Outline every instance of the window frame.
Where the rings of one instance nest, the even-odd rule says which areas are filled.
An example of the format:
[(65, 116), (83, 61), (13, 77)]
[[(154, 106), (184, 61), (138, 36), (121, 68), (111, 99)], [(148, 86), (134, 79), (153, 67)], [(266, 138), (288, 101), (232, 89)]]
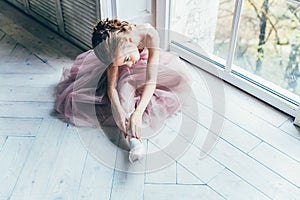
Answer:
[[(171, 41), (170, 35), (167, 31), (160, 35), (162, 43), (161, 48), (176, 52), (182, 58), (190, 62), (200, 69), (204, 70), (229, 83), (263, 101), (280, 110), (294, 117), (300, 115), (298, 110), (299, 106), (287, 95), (284, 99), (276, 90), (276, 88), (271, 85), (264, 85), (260, 84), (258, 79), (251, 77), (247, 77), (236, 70), (232, 69), (234, 53), (236, 45), (237, 36), (243, 0), (235, 0), (235, 5), (231, 29), (230, 44), (225, 66), (221, 66), (212, 60), (200, 55), (196, 51), (190, 50), (186, 47), (175, 41)], [(170, 9), (172, 4), (172, 0), (156, 0), (157, 8), (156, 21), (158, 29), (170, 30)]]

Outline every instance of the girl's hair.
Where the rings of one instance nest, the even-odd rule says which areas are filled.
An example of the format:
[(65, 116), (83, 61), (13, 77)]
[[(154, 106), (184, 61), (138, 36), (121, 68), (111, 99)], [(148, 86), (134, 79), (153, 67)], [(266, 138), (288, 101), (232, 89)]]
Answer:
[(106, 20), (102, 20), (98, 22), (98, 24), (94, 27), (92, 37), (92, 45), (94, 49), (95, 53), (100, 60), (101, 61), (106, 64), (111, 64), (116, 55), (117, 50), (124, 48), (125, 48), (124, 43), (125, 45), (126, 38), (119, 35), (118, 34), (118, 33), (123, 32), (129, 32), (132, 30), (132, 26), (135, 26), (130, 24), (126, 21), (121, 21), (117, 19), (113, 19), (109, 20), (108, 17)]
[(113, 19), (109, 20), (108, 17), (106, 20), (102, 20), (98, 22), (98, 23), (93, 29), (92, 40), (92, 44), (93, 48), (94, 48), (104, 40), (105, 40), (109, 37), (110, 33), (117, 32), (115, 33), (124, 32), (129, 32), (132, 30), (132, 26), (134, 26), (130, 24), (126, 21), (121, 21), (117, 19)]

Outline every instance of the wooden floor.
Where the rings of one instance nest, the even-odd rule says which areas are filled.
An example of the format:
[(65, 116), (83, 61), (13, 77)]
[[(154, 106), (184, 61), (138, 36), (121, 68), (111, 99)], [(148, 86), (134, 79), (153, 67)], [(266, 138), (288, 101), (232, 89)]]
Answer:
[(133, 164), (128, 163), (128, 152), (119, 148), (110, 141), (118, 142), (118, 132), (112, 128), (104, 131), (113, 138), (106, 137), (99, 129), (76, 128), (65, 123), (52, 113), (55, 89), (54, 89), (61, 76), (62, 67), (70, 66), (80, 50), (43, 26), (26, 16), (5, 2), (0, 1), (0, 169), (0, 200), (81, 199), (127, 199), (131, 200), (140, 199), (239, 199), (300, 199), (300, 137), (299, 130), (292, 123), (292, 118), (260, 101), (206, 73), (191, 66), (188, 68), (194, 75), (193, 89), (195, 96), (190, 99), (190, 107), (185, 108), (183, 112), (165, 122), (163, 128), (143, 140), (147, 149), (147, 157), (140, 162)]

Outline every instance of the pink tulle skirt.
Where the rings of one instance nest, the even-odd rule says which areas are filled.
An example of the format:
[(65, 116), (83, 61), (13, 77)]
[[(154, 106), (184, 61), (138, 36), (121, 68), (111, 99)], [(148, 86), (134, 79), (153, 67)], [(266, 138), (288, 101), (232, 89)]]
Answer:
[[(72, 67), (63, 70), (63, 75), (61, 80), (57, 87), (57, 94), (55, 104), (55, 110), (62, 115), (66, 121), (77, 126), (93, 127), (97, 127), (101, 125), (108, 126), (116, 126), (113, 116), (110, 101), (107, 94), (107, 85), (106, 66), (95, 56), (93, 49), (79, 55), (76, 59)], [(143, 122), (147, 123), (151, 126), (173, 115), (181, 109), (191, 91), (190, 81), (185, 64), (178, 56), (168, 52), (161, 51), (157, 77), (156, 88), (152, 97), (143, 115)], [(119, 76), (117, 88), (121, 105), (128, 114), (132, 113), (138, 104), (142, 94), (146, 76), (148, 50), (144, 49), (140, 54), (140, 59), (136, 64), (131, 67), (123, 66), (119, 67)]]

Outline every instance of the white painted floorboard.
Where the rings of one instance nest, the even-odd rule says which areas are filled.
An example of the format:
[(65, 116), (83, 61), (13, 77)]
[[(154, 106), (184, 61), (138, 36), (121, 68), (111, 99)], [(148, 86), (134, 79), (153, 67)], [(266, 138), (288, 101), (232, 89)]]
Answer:
[[(189, 97), (189, 104), (183, 112), (170, 119), (154, 134), (150, 131), (148, 136), (143, 139), (147, 154), (142, 161), (132, 164), (128, 160), (128, 151), (117, 147), (119, 141), (125, 149), (124, 141), (120, 139), (118, 130), (112, 127), (103, 128), (106, 134), (101, 134), (100, 129), (84, 128), (76, 128), (66, 123), (53, 113), (56, 85), (60, 79), (63, 67), (70, 67), (75, 58), (82, 51), (56, 34), (24, 14), (5, 1), (0, 1), (0, 153), (0, 200), (33, 200), (50, 199), (115, 200), (126, 199), (133, 200), (172, 199), (176, 200), (245, 199), (300, 199), (300, 180), (299, 176), (300, 162), (300, 129), (293, 125), (291, 117), (207, 73), (202, 71), (187, 63), (187, 70), (192, 73), (193, 81), (192, 88), (195, 95)], [(216, 93), (208, 85), (213, 86), (220, 86), (224, 93)], [(212, 96), (218, 100), (213, 103)], [(103, 155), (108, 156), (103, 161)]]
[(26, 163), (27, 158), (30, 151), (32, 142), (33, 142), (33, 138), (29, 137), (25, 138), (19, 138), (9, 137), (6, 142), (1, 152), (0, 153), (0, 162), (1, 160), (0, 170), (1, 174), (0, 175), (0, 199), (9, 199), (10, 196), (14, 193), (14, 189), (24, 165), (24, 163)]
[(5, 136), (1, 135), (0, 138), (0, 150), (1, 152), (2, 148), (5, 143), (7, 139), (7, 136)]

